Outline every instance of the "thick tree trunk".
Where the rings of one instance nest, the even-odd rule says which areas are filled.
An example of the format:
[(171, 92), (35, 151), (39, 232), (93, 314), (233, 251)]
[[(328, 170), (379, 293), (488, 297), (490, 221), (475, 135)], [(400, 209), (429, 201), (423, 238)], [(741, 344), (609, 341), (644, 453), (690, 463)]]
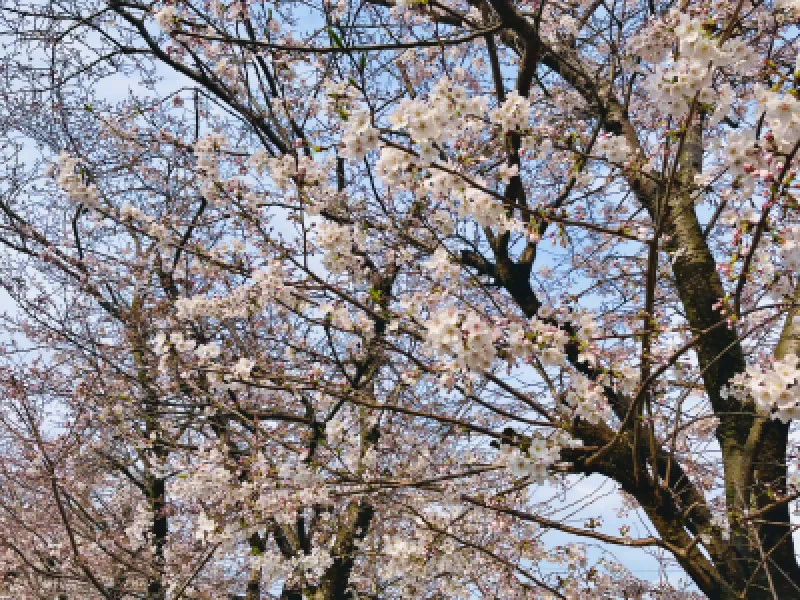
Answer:
[(161, 478), (153, 478), (149, 485), (151, 506), (154, 516), (151, 532), (153, 540), (154, 554), (154, 565), (147, 588), (147, 600), (164, 600), (165, 592), (162, 581), (162, 577), (164, 554), (164, 548), (168, 531), (168, 522), (163, 510), (165, 505), (165, 480)]

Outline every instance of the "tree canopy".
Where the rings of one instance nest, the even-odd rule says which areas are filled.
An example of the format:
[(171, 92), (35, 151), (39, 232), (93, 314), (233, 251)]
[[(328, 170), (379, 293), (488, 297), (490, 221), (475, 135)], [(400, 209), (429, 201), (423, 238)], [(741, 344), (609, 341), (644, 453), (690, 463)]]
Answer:
[[(0, 326), (0, 594), (20, 599), (244, 600), (698, 598), (734, 600), (800, 598), (800, 569), (793, 539), (800, 486), (795, 420), (800, 416), (800, 59), (800, 3), (796, 0), (281, 0), (6, 0), (0, 8), (0, 281), (7, 307)], [(679, 565), (684, 579), (648, 576), (613, 551)], [(586, 513), (599, 498), (586, 486), (608, 481), (623, 517)]]

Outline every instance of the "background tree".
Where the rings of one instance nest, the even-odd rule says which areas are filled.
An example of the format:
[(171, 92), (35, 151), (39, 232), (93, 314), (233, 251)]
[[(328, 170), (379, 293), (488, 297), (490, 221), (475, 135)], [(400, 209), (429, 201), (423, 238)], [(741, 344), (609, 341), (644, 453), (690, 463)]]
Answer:
[[(1, 9), (3, 51), (2, 285), (15, 307), (5, 318), (1, 544), (4, 592), (18, 598), (471, 598), (791, 598), (800, 594), (790, 509), (798, 496), (792, 422), (797, 415), (800, 341), (797, 270), (800, 254), (795, 155), (800, 145), (796, 56), (800, 6), (795, 2), (511, 2), (170, 2), (77, 1), (66, 3), (17, 0)], [(695, 588), (642, 578), (610, 558), (588, 559), (584, 545), (552, 541), (552, 531), (589, 543), (662, 552), (680, 564)], [(565, 515), (589, 501), (575, 484), (589, 474), (615, 481), (627, 506), (648, 519), (642, 535), (598, 517), (574, 525)]]

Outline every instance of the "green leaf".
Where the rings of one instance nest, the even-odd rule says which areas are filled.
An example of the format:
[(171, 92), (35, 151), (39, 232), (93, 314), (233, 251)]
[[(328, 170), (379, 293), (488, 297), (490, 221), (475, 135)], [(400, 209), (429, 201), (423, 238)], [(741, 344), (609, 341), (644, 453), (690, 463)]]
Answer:
[(343, 48), (344, 46), (341, 38), (331, 26), (328, 26), (327, 29), (329, 36), (331, 40), (332, 44), (338, 47)]

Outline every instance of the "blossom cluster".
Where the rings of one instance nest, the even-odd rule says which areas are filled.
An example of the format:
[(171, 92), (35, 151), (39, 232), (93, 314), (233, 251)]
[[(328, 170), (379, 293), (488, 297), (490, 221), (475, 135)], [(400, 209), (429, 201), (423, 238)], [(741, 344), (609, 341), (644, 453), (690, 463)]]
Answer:
[[(382, 552), (385, 559), (380, 562), (379, 571), (382, 577), (396, 581), (400, 597), (415, 598), (424, 597), (429, 580), (441, 573), (451, 572), (457, 569), (463, 572), (470, 570), (470, 555), (464, 552), (448, 537), (434, 540), (429, 532), (417, 530), (411, 537), (405, 533), (398, 535), (385, 535), (382, 541)], [(467, 586), (456, 580), (446, 579), (442, 588), (445, 597), (461, 600), (466, 600), (475, 594)]]
[(624, 136), (608, 134), (603, 134), (598, 137), (595, 146), (598, 154), (606, 157), (609, 162), (619, 165), (624, 164), (629, 158), (632, 152), (630, 146)]
[(635, 34), (629, 37), (626, 43), (626, 50), (629, 55), (639, 57), (646, 62), (654, 64), (660, 62), (664, 58), (666, 50), (672, 47), (674, 40), (674, 27), (677, 14), (672, 11), (656, 19), (652, 20), (647, 27), (642, 29)]
[(761, 157), (761, 152), (756, 143), (752, 132), (732, 132), (727, 135), (726, 152), (726, 157), (730, 172), (734, 175), (742, 175), (753, 172), (760, 161)]
[(572, 438), (562, 430), (556, 430), (551, 436), (545, 437), (539, 434), (535, 434), (521, 443), (512, 445), (505, 443), (501, 444), (500, 451), (497, 457), (497, 462), (507, 467), (513, 477), (525, 478), (537, 483), (543, 483), (550, 475), (552, 467), (561, 461), (561, 449), (565, 447), (571, 448), (580, 447), (581, 442)]
[[(673, 116), (680, 117), (687, 112), (689, 103), (695, 98), (702, 103), (711, 103), (717, 100), (717, 92), (713, 86), (713, 75), (716, 68), (733, 67), (740, 71), (750, 70), (756, 62), (756, 55), (743, 39), (732, 39), (724, 42), (712, 36), (703, 18), (675, 11), (666, 19), (642, 34), (650, 37), (646, 42), (643, 36), (633, 42), (632, 50), (640, 52), (654, 65), (654, 72), (646, 79), (645, 86), (655, 102)], [(677, 43), (677, 54), (672, 54), (672, 43)], [(668, 57), (665, 63), (660, 62)]]
[[(463, 369), (481, 371), (489, 367), (497, 355), (495, 345), (502, 343), (508, 347), (510, 362), (523, 361), (536, 357), (545, 366), (559, 367), (566, 363), (565, 347), (569, 339), (568, 333), (557, 326), (535, 317), (526, 322), (519, 321), (490, 323), (473, 312), (460, 310), (450, 307), (446, 307), (433, 312), (427, 320), (426, 329), (426, 343), (434, 353), (457, 356), (457, 365)], [(586, 355), (582, 360), (590, 360)]]
[[(424, 158), (392, 147), (384, 147), (376, 164), (376, 171), (387, 184), (412, 187), (421, 200), (426, 197), (452, 207), (460, 218), (471, 218), (481, 226), (497, 228), (504, 231), (520, 231), (525, 228), (521, 221), (509, 216), (501, 198), (491, 190), (491, 183), (482, 177), (473, 177), (468, 179), (458, 173), (456, 165), (446, 163), (439, 168), (431, 167), (420, 185), (415, 185), (415, 174), (424, 167)], [(452, 225), (445, 218), (437, 224), (447, 232)], [(500, 168), (507, 177), (516, 174), (516, 169)]]
[(480, 225), (486, 227), (498, 225), (503, 230), (510, 230), (519, 229), (518, 225), (513, 223), (507, 218), (505, 210), (501, 201), (483, 190), (470, 187), (466, 191), (459, 207), (459, 216), (464, 217), (471, 217)]
[(785, 10), (792, 13), (796, 14), (800, 14), (800, 1), (796, 0), (775, 0), (774, 6), (775, 10)]
[(176, 316), (180, 319), (191, 319), (201, 317), (210, 317), (218, 319), (241, 318), (255, 313), (270, 301), (288, 300), (288, 292), (279, 266), (273, 263), (264, 268), (256, 270), (253, 274), (250, 281), (229, 291), (227, 295), (216, 297), (210, 297), (202, 295), (180, 298), (175, 300)]
[(455, 279), (460, 272), (459, 266), (451, 261), (449, 253), (445, 247), (440, 246), (428, 260), (422, 263), (422, 267), (431, 275), (434, 280), (441, 281), (448, 279)]
[(579, 373), (574, 373), (571, 378), (570, 386), (565, 396), (566, 402), (572, 410), (573, 416), (581, 418), (592, 423), (596, 423), (611, 418), (611, 411), (602, 387), (585, 376)]
[(480, 372), (485, 371), (490, 368), (496, 356), (496, 351), (494, 346), (495, 334), (490, 324), (473, 312), (460, 311), (453, 308), (443, 308), (432, 314), (428, 320), (426, 340), (430, 349), (436, 353), (455, 355), (459, 368)]
[(357, 269), (361, 264), (361, 260), (356, 253), (363, 248), (366, 240), (362, 231), (353, 226), (341, 224), (329, 221), (318, 223), (315, 229), (315, 239), (317, 244), (323, 251), (322, 262), (326, 269), (334, 274), (343, 273), (350, 269)]
[(411, 183), (413, 176), (411, 167), (416, 165), (416, 158), (413, 154), (398, 148), (388, 146), (382, 148), (379, 159), (375, 165), (376, 172), (380, 175), (384, 182), (390, 185), (401, 185)]
[(318, 584), (325, 571), (333, 564), (334, 560), (329, 549), (315, 545), (309, 554), (300, 553), (288, 561), (291, 572), (301, 572), (307, 581), (313, 585)]
[(345, 134), (342, 139), (342, 149), (340, 153), (342, 157), (357, 160), (363, 158), (366, 153), (379, 147), (380, 141), (380, 131), (371, 125), (369, 113), (361, 111), (355, 111), (349, 115)]
[(784, 266), (789, 272), (800, 273), (800, 225), (794, 224), (786, 227), (781, 233), (783, 242), (780, 248), (780, 256)]
[(175, 7), (170, 5), (166, 5), (154, 13), (155, 20), (160, 29), (167, 31), (171, 31), (175, 27), (177, 20), (177, 12)]
[(453, 83), (449, 78), (444, 77), (437, 81), (427, 98), (402, 99), (389, 117), (389, 122), (394, 128), (407, 130), (414, 142), (444, 142), (456, 140), (471, 130), (483, 127), (479, 117), (485, 114), (488, 108), (488, 98), (484, 96), (470, 96), (464, 87)]
[(204, 172), (207, 177), (217, 179), (219, 174), (219, 165), (220, 151), (227, 149), (229, 145), (225, 136), (218, 134), (210, 134), (201, 138), (195, 143), (194, 152), (197, 158), (197, 166)]
[[(429, 95), (424, 98), (406, 98), (400, 101), (388, 118), (389, 123), (394, 129), (407, 131), (417, 145), (420, 158), (428, 162), (434, 162), (439, 156), (438, 144), (456, 140), (468, 130), (481, 126), (479, 116), (485, 114), (488, 107), (488, 99), (483, 96), (469, 96), (465, 88), (444, 77), (437, 82)], [(380, 130), (373, 125), (371, 113), (361, 110), (346, 112), (345, 129), (342, 140), (341, 156), (357, 160), (363, 157), (367, 152), (378, 148), (381, 142)], [(525, 112), (510, 99), (498, 110), (497, 118), (502, 121), (518, 118)]]
[(755, 85), (753, 92), (759, 111), (763, 111), (763, 121), (765, 133), (758, 139), (756, 129), (728, 132), (725, 142), (725, 163), (730, 173), (740, 180), (744, 197), (754, 193), (756, 183), (771, 184), (787, 174), (793, 178), (795, 173), (793, 169), (786, 170), (784, 155), (791, 154), (800, 137), (800, 101), (790, 94)]
[[(507, 329), (507, 340), (513, 357), (523, 359), (529, 356), (535, 356), (546, 366), (555, 367), (564, 365), (566, 360), (565, 349), (569, 336), (564, 330), (537, 317), (532, 317), (526, 324), (520, 323), (511, 323)], [(547, 310), (542, 310), (541, 314), (546, 314)]]
[(95, 184), (87, 185), (84, 176), (80, 171), (80, 161), (65, 152), (60, 154), (58, 161), (59, 167), (57, 183), (71, 201), (93, 207), (97, 205), (98, 199), (98, 193)]
[[(446, 144), (458, 145), (467, 133), (484, 131), (486, 123), (479, 117), (488, 110), (489, 100), (484, 96), (469, 96), (465, 88), (444, 77), (437, 82), (428, 97), (401, 99), (387, 120), (395, 130), (404, 130), (409, 134), (414, 145), (406, 150), (386, 142), (381, 148), (380, 132), (371, 124), (371, 116), (363, 110), (348, 113), (343, 140), (342, 156), (356, 159), (361, 158), (367, 151), (380, 148), (380, 155), (375, 170), (386, 184), (400, 186), (413, 190), (421, 200), (427, 195), (449, 206), (462, 218), (470, 218), (483, 227), (497, 227), (502, 230), (523, 231), (524, 225), (512, 217), (500, 196), (493, 191), (489, 178), (463, 172), (463, 165), (452, 162), (445, 151)], [(490, 114), (490, 121), (504, 131), (526, 132), (530, 124), (530, 100), (512, 91)], [(495, 179), (506, 182), (519, 173), (517, 166), (504, 165), (497, 168)]]
[(530, 101), (515, 90), (509, 93), (501, 104), (490, 112), (490, 118), (492, 122), (497, 125), (504, 131), (514, 131), (527, 129), (530, 125)]
[(761, 369), (753, 365), (749, 366), (745, 372), (737, 374), (730, 382), (729, 386), (724, 393), (726, 397), (731, 396), (743, 401), (752, 398), (759, 410), (770, 414), (772, 418), (787, 422), (792, 419), (800, 418), (800, 364), (800, 358), (794, 354), (787, 354), (782, 359), (776, 360), (769, 369)]
[(758, 104), (765, 111), (765, 121), (770, 127), (768, 139), (780, 152), (788, 153), (800, 138), (800, 101), (788, 94), (773, 91), (758, 85), (755, 89), (755, 93)]

